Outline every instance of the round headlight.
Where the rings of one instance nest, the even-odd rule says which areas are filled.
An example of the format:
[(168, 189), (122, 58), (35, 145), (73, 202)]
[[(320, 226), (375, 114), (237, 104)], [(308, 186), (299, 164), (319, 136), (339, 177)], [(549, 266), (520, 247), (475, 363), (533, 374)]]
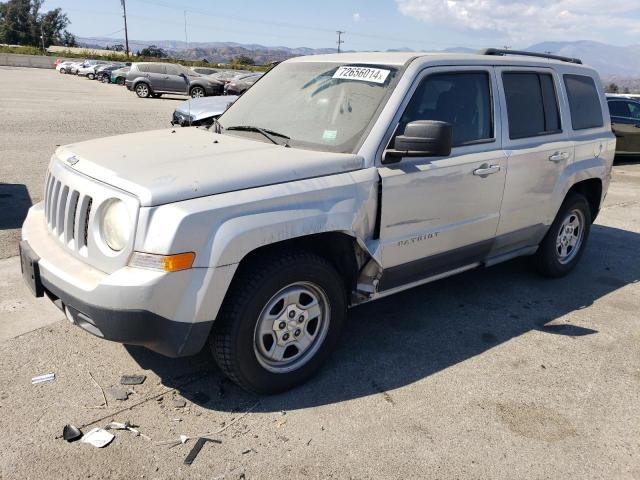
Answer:
[(101, 221), (101, 230), (102, 236), (106, 244), (114, 251), (121, 251), (128, 243), (131, 232), (131, 226), (128, 212), (125, 204), (120, 200), (115, 199), (110, 201), (104, 210)]

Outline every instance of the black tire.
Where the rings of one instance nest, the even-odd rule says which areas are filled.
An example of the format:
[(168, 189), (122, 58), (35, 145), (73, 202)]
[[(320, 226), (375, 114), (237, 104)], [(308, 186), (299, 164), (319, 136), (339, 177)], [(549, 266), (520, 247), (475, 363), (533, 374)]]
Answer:
[[(342, 278), (329, 262), (314, 254), (300, 251), (289, 253), (279, 253), (242, 267), (234, 279), (216, 319), (209, 343), (215, 359), (222, 371), (233, 381), (245, 390), (260, 394), (272, 394), (284, 391), (304, 382), (316, 373), (338, 342), (346, 317), (346, 296)], [(284, 373), (268, 371), (258, 360), (255, 348), (255, 329), (262, 311), (273, 297), (294, 282), (306, 282), (320, 288), (328, 301), (328, 328), (324, 337), (301, 365), (295, 370)]]
[(91, 73), (90, 72), (87, 76), (88, 79), (90, 80), (94, 80), (95, 76), (95, 74)]
[[(577, 265), (585, 250), (590, 231), (592, 221), (591, 214), (591, 209), (589, 203), (584, 195), (577, 193), (571, 193), (564, 201), (559, 210), (552, 224), (532, 259), (534, 266), (539, 273), (545, 276), (553, 278), (557, 278), (565, 276)], [(571, 253), (572, 256), (564, 262), (561, 260), (561, 256), (558, 250), (557, 241), (564, 221), (573, 212), (578, 212), (577, 218), (582, 215), (582, 227), (581, 239), (576, 247), (576, 251)]]
[(162, 95), (162, 93), (153, 93), (152, 96), (154, 98), (160, 98)]
[(124, 77), (119, 77), (116, 79), (116, 83), (121, 86), (123, 86), (125, 85), (125, 81)]
[(67, 69), (61, 68), (59, 72), (61, 73), (59, 74), (65, 74), (67, 73), (66, 70)]
[(190, 89), (189, 94), (190, 98), (195, 98), (207, 96), (204, 88), (200, 86), (195, 86)]
[(135, 85), (134, 90), (139, 98), (149, 98), (152, 94), (151, 88), (150, 87), (147, 83), (143, 82), (139, 82), (139, 83)]

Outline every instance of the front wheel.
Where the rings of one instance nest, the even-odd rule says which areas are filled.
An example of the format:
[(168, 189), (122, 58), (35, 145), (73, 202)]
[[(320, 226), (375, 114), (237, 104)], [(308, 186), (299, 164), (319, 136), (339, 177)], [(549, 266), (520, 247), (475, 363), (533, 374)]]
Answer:
[(62, 74), (66, 74), (67, 73), (66, 70), (67, 69), (61, 68), (59, 72)]
[(118, 77), (116, 81), (117, 85), (122, 86), (126, 85), (125, 84), (125, 79), (122, 77)]
[(152, 94), (148, 85), (144, 83), (140, 83), (135, 87), (135, 91), (138, 97), (143, 98), (147, 98)]
[(89, 73), (87, 76), (89, 80), (94, 80), (95, 76), (93, 73)]
[(206, 93), (203, 87), (196, 86), (192, 88), (191, 89), (189, 93), (189, 94), (191, 98), (197, 98), (206, 96)]
[(346, 295), (342, 279), (333, 266), (323, 258), (307, 252), (280, 253), (243, 268), (234, 280), (216, 320), (210, 340), (210, 345), (216, 361), (224, 373), (242, 388), (259, 394), (271, 394), (287, 390), (309, 379), (322, 365), (337, 343), (346, 317)]
[(534, 264), (539, 273), (551, 277), (561, 277), (569, 273), (578, 263), (584, 251), (590, 231), (590, 227), (592, 222), (590, 205), (584, 195), (572, 192), (565, 200), (559, 210), (555, 219), (533, 258)]

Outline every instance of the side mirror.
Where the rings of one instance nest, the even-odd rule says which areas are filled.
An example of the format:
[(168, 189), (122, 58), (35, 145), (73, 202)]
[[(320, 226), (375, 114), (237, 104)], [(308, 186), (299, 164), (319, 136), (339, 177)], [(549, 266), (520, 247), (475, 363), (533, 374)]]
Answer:
[(446, 122), (431, 120), (421, 120), (408, 123), (402, 135), (396, 136), (394, 145), (394, 149), (389, 149), (385, 151), (382, 164), (398, 163), (405, 157), (417, 157), (446, 156), (450, 155), (452, 146), (452, 125)]

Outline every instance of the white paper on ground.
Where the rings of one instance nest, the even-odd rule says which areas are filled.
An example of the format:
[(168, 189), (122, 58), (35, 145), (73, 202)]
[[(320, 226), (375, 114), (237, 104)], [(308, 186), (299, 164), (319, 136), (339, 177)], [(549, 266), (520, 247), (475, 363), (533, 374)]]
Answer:
[(114, 435), (107, 431), (101, 428), (94, 428), (83, 436), (80, 441), (83, 443), (87, 443), (99, 448), (105, 447), (107, 445), (114, 439)]

